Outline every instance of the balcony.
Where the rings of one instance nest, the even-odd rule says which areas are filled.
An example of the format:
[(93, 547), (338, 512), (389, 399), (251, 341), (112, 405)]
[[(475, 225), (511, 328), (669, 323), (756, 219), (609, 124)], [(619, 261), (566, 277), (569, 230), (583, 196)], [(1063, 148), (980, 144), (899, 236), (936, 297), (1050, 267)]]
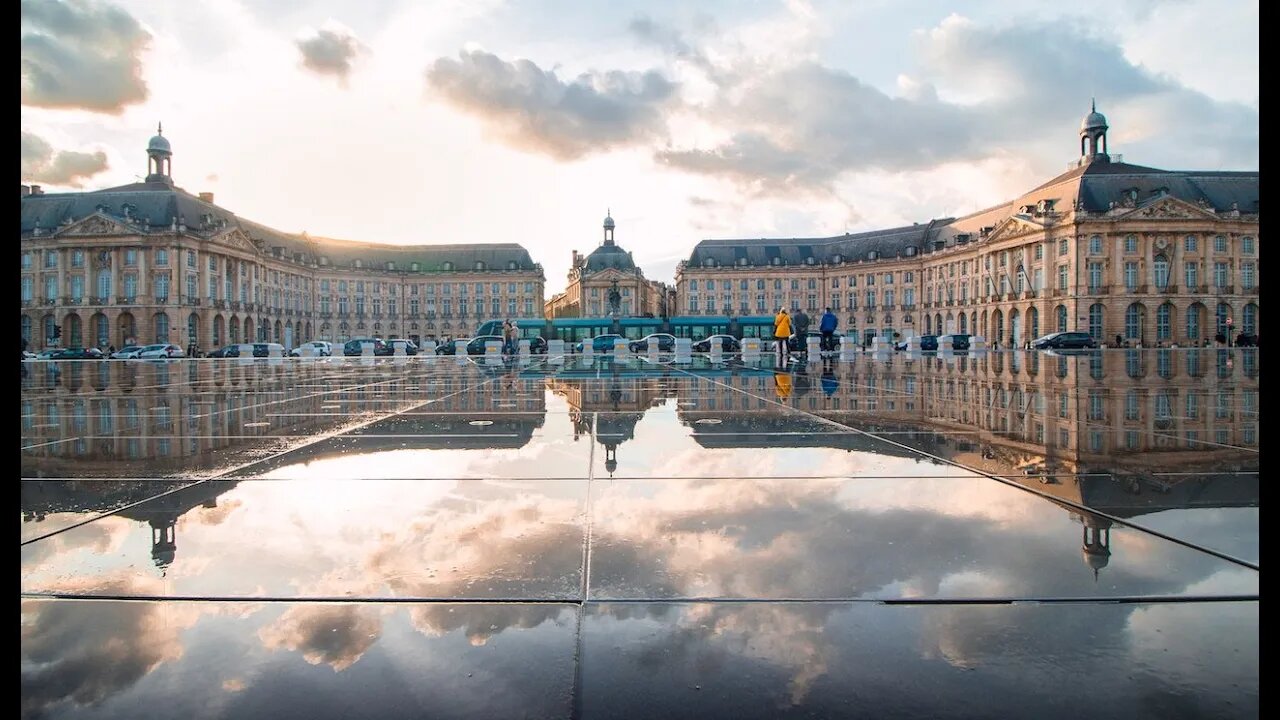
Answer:
[(1111, 286), (1105, 286), (1097, 285), (1095, 286), (1088, 286), (1086, 289), (1087, 294), (1092, 295), (1109, 295), (1111, 292)]
[(188, 297), (183, 300), (182, 304), (185, 306), (199, 306), (202, 304), (202, 300), (199, 298), (194, 298)]
[(88, 304), (93, 305), (101, 306), (109, 304), (109, 298), (103, 297), (91, 297)]
[(65, 297), (61, 299), (63, 305), (81, 305), (83, 298)]
[(165, 305), (169, 303), (169, 296), (158, 296), (154, 298), (155, 304)]
[(1219, 295), (1230, 295), (1235, 294), (1235, 290), (1234, 286), (1214, 286), (1214, 294)]
[(228, 302), (225, 300), (214, 300), (210, 302), (212, 306), (217, 309), (224, 310), (228, 308)]
[(53, 306), (57, 304), (57, 298), (46, 298), (42, 300), (44, 306)]
[(1255, 286), (1242, 287), (1240, 291), (1242, 294), (1255, 295), (1259, 294), (1258, 286), (1254, 285)]
[(1167, 285), (1163, 287), (1157, 287), (1156, 292), (1160, 294), (1173, 295), (1178, 293), (1178, 285)]

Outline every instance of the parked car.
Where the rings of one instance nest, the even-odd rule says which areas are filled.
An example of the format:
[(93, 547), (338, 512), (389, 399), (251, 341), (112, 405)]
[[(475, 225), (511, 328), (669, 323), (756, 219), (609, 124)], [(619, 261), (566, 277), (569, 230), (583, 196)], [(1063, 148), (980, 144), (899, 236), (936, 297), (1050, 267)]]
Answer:
[(89, 347), (91, 348), (69, 348), (50, 351), (50, 356), (46, 359), (59, 360), (98, 360), (106, 358), (104, 354), (100, 349)]
[(937, 341), (940, 348), (950, 340), (950, 345), (953, 351), (967, 351), (970, 349), (971, 335), (967, 334), (951, 334), (938, 337)]
[(1088, 332), (1055, 332), (1043, 336), (1032, 341), (1032, 348), (1037, 350), (1056, 349), (1091, 349), (1099, 347), (1096, 341)]
[[(617, 334), (605, 334), (594, 337), (590, 340), (593, 353), (609, 353), (613, 352), (615, 345), (615, 340), (622, 339), (622, 336)], [(575, 352), (580, 353), (584, 352), (584, 342), (576, 343)]]
[(23, 360), (27, 360), (36, 359), (39, 357), (37, 353), (29, 352), (31, 351), (22, 351), (22, 356)]
[[(251, 343), (252, 347), (251, 356), (255, 358), (266, 358), (271, 357), (271, 352), (273, 347), (278, 349), (277, 353), (280, 357), (285, 355), (283, 346), (277, 343)], [(240, 357), (240, 344), (232, 344), (216, 350), (209, 352), (206, 357), (213, 358), (236, 358)]]
[(410, 340), (406, 339), (390, 339), (384, 342), (391, 351), (389, 354), (394, 355), (398, 347), (403, 346), (406, 355), (412, 356), (417, 355), (419, 350), (418, 346)]
[(709, 352), (714, 343), (718, 343), (723, 351), (728, 352), (740, 352), (740, 344), (739, 340), (729, 335), (713, 335), (692, 344), (692, 351), (697, 352)]
[(239, 344), (233, 344), (211, 351), (207, 355), (208, 358), (234, 358), (239, 356)]
[(788, 340), (788, 348), (790, 352), (798, 352), (807, 351), (808, 343), (807, 337), (813, 337), (821, 339), (821, 333), (816, 331), (808, 331), (803, 338), (799, 334), (795, 334)]
[(530, 340), (530, 352), (533, 354), (546, 354), (548, 349), (548, 344), (546, 340), (540, 336), (536, 336)]
[[(936, 352), (938, 349), (938, 336), (934, 335), (923, 335), (919, 337), (919, 349), (923, 352)], [(895, 350), (904, 351), (908, 349), (908, 341), (904, 340), (895, 345)]]
[(182, 358), (185, 354), (182, 348), (173, 344), (156, 344), (142, 347), (137, 357), (143, 359), (168, 358)]
[(391, 354), (391, 349), (381, 338), (357, 338), (346, 342), (343, 349), (344, 356), (359, 356), (363, 355), (363, 347), (364, 343), (369, 343), (373, 345), (373, 354), (376, 356), (386, 356)]
[(1235, 338), (1235, 346), (1240, 347), (1258, 347), (1258, 336), (1255, 334), (1247, 334), (1242, 332)]
[(661, 333), (654, 333), (638, 340), (631, 342), (629, 346), (632, 353), (645, 353), (649, 351), (649, 345), (651, 342), (656, 344), (657, 350), (665, 353), (674, 352), (676, 339), (675, 337), (669, 334)]
[[(438, 342), (437, 346), (435, 351), (437, 355), (446, 355), (450, 356), (455, 355), (455, 343), (458, 341), (470, 342), (470, 338), (453, 338), (446, 342), (444, 341)], [(496, 336), (488, 336), (491, 337), (498, 337)]]
[(324, 357), (328, 357), (332, 355), (332, 344), (327, 341), (310, 341), (295, 348), (288, 353), (292, 357), (301, 357), (303, 348), (308, 347), (312, 348), (312, 356)]
[(138, 358), (144, 346), (132, 345), (127, 345), (110, 354), (110, 359), (133, 359)]

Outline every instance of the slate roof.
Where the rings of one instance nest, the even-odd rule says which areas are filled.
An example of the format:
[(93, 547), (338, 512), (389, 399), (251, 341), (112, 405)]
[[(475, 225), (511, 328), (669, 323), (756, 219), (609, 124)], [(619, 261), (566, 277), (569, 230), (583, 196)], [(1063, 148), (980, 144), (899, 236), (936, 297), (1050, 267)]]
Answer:
[(341, 240), (280, 231), (237, 216), (232, 212), (164, 182), (141, 182), (97, 191), (69, 193), (48, 193), (23, 197), (21, 205), (21, 233), (27, 237), (38, 227), (46, 232), (101, 211), (119, 220), (130, 222), (145, 231), (163, 232), (180, 220), (196, 235), (225, 231), (226, 227), (238, 227), (250, 237), (261, 242), (267, 255), (280, 246), (283, 257), (309, 262), (325, 257), (331, 267), (349, 268), (357, 258), (365, 269), (385, 269), (387, 262), (394, 262), (397, 270), (409, 270), (412, 262), (419, 262), (421, 272), (442, 272), (445, 262), (452, 262), (454, 271), (474, 271), (477, 262), (483, 262), (486, 270), (504, 270), (511, 268), (528, 271), (541, 271), (526, 249), (516, 243), (490, 243), (423, 245), (395, 245)]
[(688, 261), (689, 266), (702, 266), (710, 258), (718, 266), (738, 265), (740, 259), (745, 258), (748, 265), (758, 266), (772, 265), (774, 257), (781, 258), (783, 265), (805, 265), (812, 256), (816, 264), (831, 262), (837, 254), (845, 261), (866, 260), (870, 252), (875, 251), (882, 260), (907, 255), (909, 247), (920, 253), (936, 235), (939, 227), (946, 220), (882, 230), (823, 238), (755, 239), (719, 239), (703, 240), (696, 245)]
[(584, 263), (584, 269), (588, 274), (611, 268), (630, 272), (635, 271), (636, 267), (631, 254), (616, 245), (605, 244), (598, 247), (587, 256)]

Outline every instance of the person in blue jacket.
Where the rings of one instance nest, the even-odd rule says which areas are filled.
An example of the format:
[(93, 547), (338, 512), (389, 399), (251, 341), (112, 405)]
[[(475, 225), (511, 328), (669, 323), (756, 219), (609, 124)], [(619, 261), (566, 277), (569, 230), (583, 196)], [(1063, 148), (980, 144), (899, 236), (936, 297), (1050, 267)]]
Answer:
[(838, 325), (838, 319), (832, 312), (829, 306), (822, 316), (820, 322), (819, 330), (821, 334), (822, 346), (822, 351), (830, 351), (834, 349), (834, 333)]

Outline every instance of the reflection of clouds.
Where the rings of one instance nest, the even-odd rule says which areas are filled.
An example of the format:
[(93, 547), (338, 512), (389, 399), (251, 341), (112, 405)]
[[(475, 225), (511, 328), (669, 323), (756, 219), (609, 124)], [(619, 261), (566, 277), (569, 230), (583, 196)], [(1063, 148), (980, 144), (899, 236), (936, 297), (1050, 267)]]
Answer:
[(33, 568), (38, 572), (41, 565), (46, 561), (80, 552), (103, 555), (119, 552), (130, 535), (135, 531), (136, 523), (118, 516), (108, 516), (22, 547), (22, 561), (26, 574), (30, 574)]
[(327, 664), (336, 672), (341, 672), (355, 663), (377, 640), (381, 631), (381, 621), (375, 606), (353, 604), (349, 605), (294, 605), (272, 624), (261, 629), (258, 634), (265, 648), (272, 650), (282, 648), (301, 653), (306, 661), (311, 665)]
[[(118, 602), (87, 603), (66, 601), (23, 600), (22, 605), (22, 702), (24, 715), (37, 716), (68, 700), (78, 705), (94, 705), (130, 687), (161, 664), (180, 658), (184, 652), (178, 637), (181, 631), (195, 624), (201, 613), (197, 607)], [(96, 585), (110, 592), (124, 594), (153, 591), (157, 580), (131, 577)], [(69, 579), (65, 584), (69, 589), (77, 581)]]

